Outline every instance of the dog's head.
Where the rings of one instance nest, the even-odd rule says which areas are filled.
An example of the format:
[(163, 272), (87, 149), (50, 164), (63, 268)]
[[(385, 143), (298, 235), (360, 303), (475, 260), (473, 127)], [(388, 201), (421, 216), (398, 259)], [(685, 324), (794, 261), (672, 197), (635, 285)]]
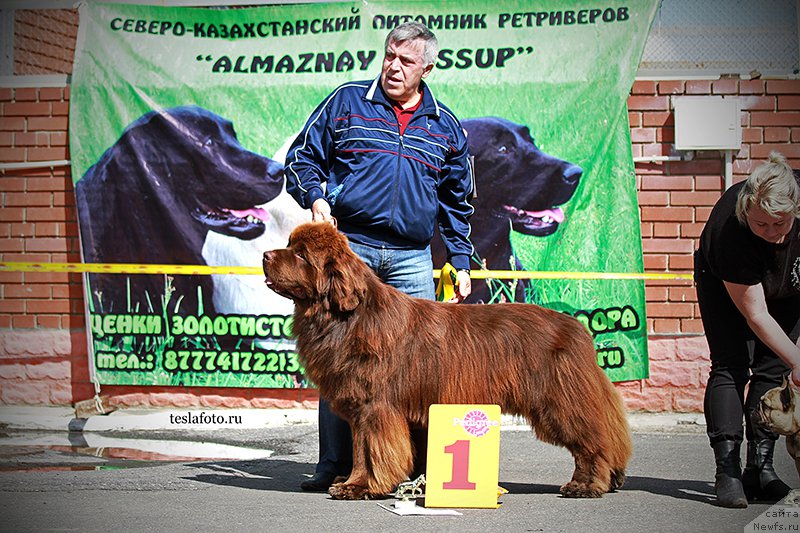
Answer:
[(798, 393), (794, 386), (784, 377), (783, 384), (768, 391), (762, 396), (753, 417), (755, 422), (777, 433), (784, 435), (793, 435), (800, 432), (800, 413), (797, 402)]
[(527, 127), (498, 117), (482, 117), (464, 120), (462, 124), (466, 131), (470, 154), (474, 157), (476, 186), (475, 209), (473, 224), (477, 224), (476, 218), (485, 216), (510, 222), (515, 231), (536, 236), (545, 236), (554, 233), (565, 217), (560, 206), (572, 197), (582, 175), (581, 167), (542, 152), (536, 145)]
[(365, 263), (350, 249), (346, 237), (328, 222), (313, 222), (300, 225), (291, 232), (287, 248), (268, 251), (263, 254), (263, 268), (267, 286), (277, 293), (294, 301), (295, 305), (307, 307), (320, 304), (325, 311), (351, 312), (363, 301), (369, 270)]
[(144, 196), (146, 201), (156, 203), (165, 217), (195, 221), (205, 229), (244, 239), (252, 239), (263, 233), (266, 212), (256, 207), (273, 199), (281, 192), (283, 184), (283, 168), (279, 163), (244, 148), (239, 142), (232, 122), (199, 106), (181, 106), (148, 113), (129, 125), (115, 146), (107, 152), (108, 164), (115, 165), (114, 171), (127, 174), (125, 180), (115, 176), (119, 188), (130, 187), (125, 193)]

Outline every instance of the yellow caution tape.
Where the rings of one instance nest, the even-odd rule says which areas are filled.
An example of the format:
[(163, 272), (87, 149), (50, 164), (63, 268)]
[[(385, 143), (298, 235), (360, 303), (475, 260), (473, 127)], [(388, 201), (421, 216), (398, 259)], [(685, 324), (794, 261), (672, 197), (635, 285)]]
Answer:
[[(0, 262), (0, 271), (13, 272), (101, 273), (110, 274), (171, 274), (194, 275), (226, 274), (233, 275), (263, 275), (262, 267), (191, 265), (159, 264), (101, 263), (64, 263)], [(470, 274), (472, 279), (558, 279), (581, 280), (597, 279), (616, 280), (686, 280), (691, 281), (694, 276), (690, 273), (652, 272), (648, 273), (586, 272), (533, 271), (509, 270), (472, 270)], [(440, 270), (433, 270), (433, 278), (440, 278)]]
[(13, 262), (0, 262), (0, 271), (37, 272), (95, 273), (114, 274), (172, 274), (195, 275), (224, 274), (247, 275), (263, 275), (263, 269), (259, 267), (230, 266), (187, 265), (165, 264), (139, 264), (117, 263), (35, 263)]
[(473, 279), (493, 278), (502, 279), (567, 279), (576, 280), (593, 279), (626, 280), (693, 280), (693, 274), (689, 273), (630, 273), (608, 272), (574, 272), (552, 271), (530, 271), (508, 270), (472, 270), (469, 275)]

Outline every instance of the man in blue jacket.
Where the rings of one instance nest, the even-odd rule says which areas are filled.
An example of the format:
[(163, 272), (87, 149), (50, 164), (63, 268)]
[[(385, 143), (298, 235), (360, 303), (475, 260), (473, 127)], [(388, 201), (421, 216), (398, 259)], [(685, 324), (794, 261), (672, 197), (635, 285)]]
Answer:
[[(437, 224), (446, 247), (449, 261), (457, 270), (455, 302), (463, 301), (471, 292), (469, 269), (473, 249), (469, 239), (473, 180), (469, 162), (465, 132), (452, 112), (437, 100), (423, 80), (432, 71), (439, 47), (434, 34), (424, 25), (412, 21), (396, 27), (387, 35), (381, 74), (374, 80), (346, 83), (334, 90), (313, 112), (286, 156), (287, 190), (303, 208), (311, 209), (313, 221), (332, 221), (346, 235), (353, 250), (386, 282), (411, 296), (434, 299), (430, 245)], [(352, 465), (352, 443), (349, 425), (330, 411), (328, 403), (321, 397), (319, 412), (320, 455), (314, 476), (300, 484), (305, 491), (327, 490), (337, 476), (348, 475)], [(412, 434), (416, 449), (415, 474), (424, 472), (426, 436), (423, 427)]]

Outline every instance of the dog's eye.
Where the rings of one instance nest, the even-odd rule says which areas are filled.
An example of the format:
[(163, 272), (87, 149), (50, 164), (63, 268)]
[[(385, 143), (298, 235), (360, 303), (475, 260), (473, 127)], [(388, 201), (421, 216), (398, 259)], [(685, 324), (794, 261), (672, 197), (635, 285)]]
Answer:
[(214, 141), (213, 138), (209, 138), (205, 140), (203, 144), (204, 147), (209, 147), (214, 145)]
[(498, 148), (498, 152), (499, 152), (503, 154), (507, 153), (508, 150), (506, 146), (504, 145), (503, 145)]
[(310, 264), (308, 260), (305, 257), (298, 253), (295, 253), (294, 255), (303, 262), (309, 264)]

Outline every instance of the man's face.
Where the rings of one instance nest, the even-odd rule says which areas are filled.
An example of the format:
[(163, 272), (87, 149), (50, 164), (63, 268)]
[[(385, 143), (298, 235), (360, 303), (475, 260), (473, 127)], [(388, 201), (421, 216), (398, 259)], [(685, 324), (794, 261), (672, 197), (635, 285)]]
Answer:
[(423, 59), (424, 45), (422, 40), (417, 39), (400, 43), (390, 42), (386, 49), (381, 72), (381, 86), (390, 98), (402, 105), (415, 99), (421, 81), (433, 68), (432, 64), (427, 65)]

